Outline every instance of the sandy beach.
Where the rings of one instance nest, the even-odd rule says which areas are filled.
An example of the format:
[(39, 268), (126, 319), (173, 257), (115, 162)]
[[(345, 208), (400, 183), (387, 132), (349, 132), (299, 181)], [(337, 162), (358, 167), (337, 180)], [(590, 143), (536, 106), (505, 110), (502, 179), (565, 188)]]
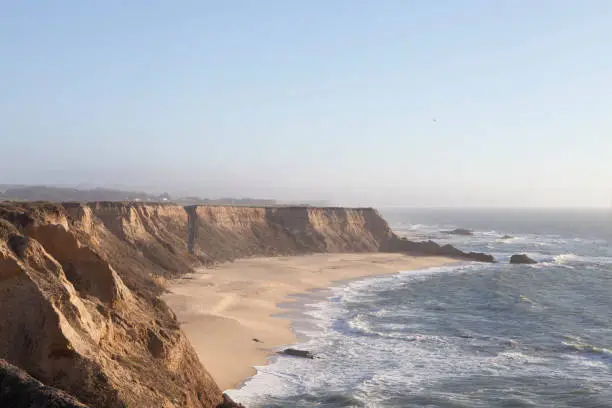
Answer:
[(442, 265), (457, 262), (453, 259), (440, 257), (415, 257), (398, 254), (376, 253), (354, 254), (323, 254), (289, 257), (244, 259), (210, 268), (203, 268), (197, 272), (167, 283), (169, 292), (163, 297), (176, 314), (184, 331), (197, 352), (200, 359), (222, 389), (234, 388), (256, 372), (253, 366), (265, 364), (268, 356), (276, 351), (278, 347), (294, 343), (296, 339), (291, 327), (291, 320), (272, 316), (282, 311), (277, 304), (292, 300), (286, 296), (318, 288), (330, 287), (335, 281), (378, 275)]

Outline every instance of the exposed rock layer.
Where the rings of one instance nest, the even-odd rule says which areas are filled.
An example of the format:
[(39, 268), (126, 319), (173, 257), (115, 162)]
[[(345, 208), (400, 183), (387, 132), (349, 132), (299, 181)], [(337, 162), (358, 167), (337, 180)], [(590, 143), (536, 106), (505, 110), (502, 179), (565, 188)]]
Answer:
[(464, 253), (450, 246), (440, 246), (430, 241), (417, 243), (398, 238), (374, 209), (315, 208), (297, 207), (274, 208), (156, 205), (123, 203), (63, 204), (31, 203), (26, 204), (0, 203), (0, 357), (25, 370), (42, 382), (65, 391), (92, 407), (214, 407), (228, 402), (201, 364), (181, 331), (174, 315), (159, 297), (164, 279), (191, 272), (194, 267), (251, 256), (268, 256), (328, 252), (404, 252), (423, 255), (444, 255), (467, 260), (493, 261), (488, 255)]

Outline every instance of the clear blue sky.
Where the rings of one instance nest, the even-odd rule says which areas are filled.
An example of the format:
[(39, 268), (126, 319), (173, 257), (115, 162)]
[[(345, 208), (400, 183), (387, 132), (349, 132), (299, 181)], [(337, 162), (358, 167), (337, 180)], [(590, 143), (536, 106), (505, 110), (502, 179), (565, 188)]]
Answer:
[(508, 0), (254, 1), (31, 1), (4, 1), (0, 6), (0, 133), (1, 141), (0, 183), (116, 185), (210, 196), (259, 196), (285, 199), (318, 198), (358, 204), (609, 206), (612, 198), (612, 0)]

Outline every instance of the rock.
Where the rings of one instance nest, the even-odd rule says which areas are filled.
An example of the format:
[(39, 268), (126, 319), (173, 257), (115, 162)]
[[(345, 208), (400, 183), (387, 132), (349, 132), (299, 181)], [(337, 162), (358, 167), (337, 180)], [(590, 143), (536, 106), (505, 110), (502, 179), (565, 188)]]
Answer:
[(462, 228), (458, 228), (450, 231), (443, 231), (443, 233), (454, 235), (468, 236), (472, 236), (473, 234), (474, 233), (470, 230)]
[(499, 239), (505, 240), (509, 239), (513, 239), (515, 237), (508, 235), (504, 235)]
[(222, 403), (218, 404), (216, 408), (245, 408), (243, 404), (237, 403), (231, 399), (228, 395), (224, 393), (223, 395), (223, 399)]
[(261, 340), (257, 338), (254, 338), (251, 340), (257, 343), (263, 343), (263, 341), (261, 341)]
[(518, 340), (510, 339), (505, 342), (506, 345), (512, 347), (516, 347), (520, 345), (520, 342)]
[(408, 255), (419, 256), (444, 256), (462, 260), (495, 263), (494, 257), (488, 254), (472, 252), (466, 253), (448, 244), (441, 246), (433, 241), (422, 241), (418, 242), (400, 239), (396, 236), (392, 236), (381, 248), (381, 252), (397, 252), (404, 253)]
[(496, 262), (494, 257), (493, 256), (489, 254), (473, 252), (469, 252), (463, 256), (463, 259), (467, 259), (468, 260), (481, 262), (494, 263)]
[(289, 348), (280, 352), (280, 354), (288, 355), (298, 357), (306, 358), (310, 359), (314, 359), (314, 355), (311, 352), (303, 350), (299, 350), (291, 348)]
[(42, 408), (46, 407), (63, 408), (87, 408), (87, 406), (81, 403), (74, 397), (58, 389), (47, 386), (32, 377), (24, 371), (16, 367), (4, 360), (0, 359), (0, 407), (23, 408)]
[(525, 254), (515, 254), (511, 256), (509, 263), (512, 264), (535, 264), (538, 262), (530, 258)]

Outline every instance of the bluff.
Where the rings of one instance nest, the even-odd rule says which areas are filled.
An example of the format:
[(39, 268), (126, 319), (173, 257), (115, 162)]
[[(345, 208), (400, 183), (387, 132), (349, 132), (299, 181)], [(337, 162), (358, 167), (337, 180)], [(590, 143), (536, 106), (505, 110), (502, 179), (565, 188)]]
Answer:
[(100, 203), (0, 203), (0, 358), (26, 371), (37, 380), (70, 394), (90, 407), (217, 407), (224, 403), (222, 394), (184, 336), (172, 311), (159, 299), (165, 279), (191, 272), (194, 268), (251, 256), (271, 256), (329, 252), (402, 252), (421, 255), (444, 255), (467, 260), (494, 261), (489, 255), (462, 252), (450, 246), (440, 246), (430, 241), (418, 243), (398, 238), (377, 211), (370, 209), (291, 207), (267, 208), (215, 206), (194, 206), (104, 202)]

